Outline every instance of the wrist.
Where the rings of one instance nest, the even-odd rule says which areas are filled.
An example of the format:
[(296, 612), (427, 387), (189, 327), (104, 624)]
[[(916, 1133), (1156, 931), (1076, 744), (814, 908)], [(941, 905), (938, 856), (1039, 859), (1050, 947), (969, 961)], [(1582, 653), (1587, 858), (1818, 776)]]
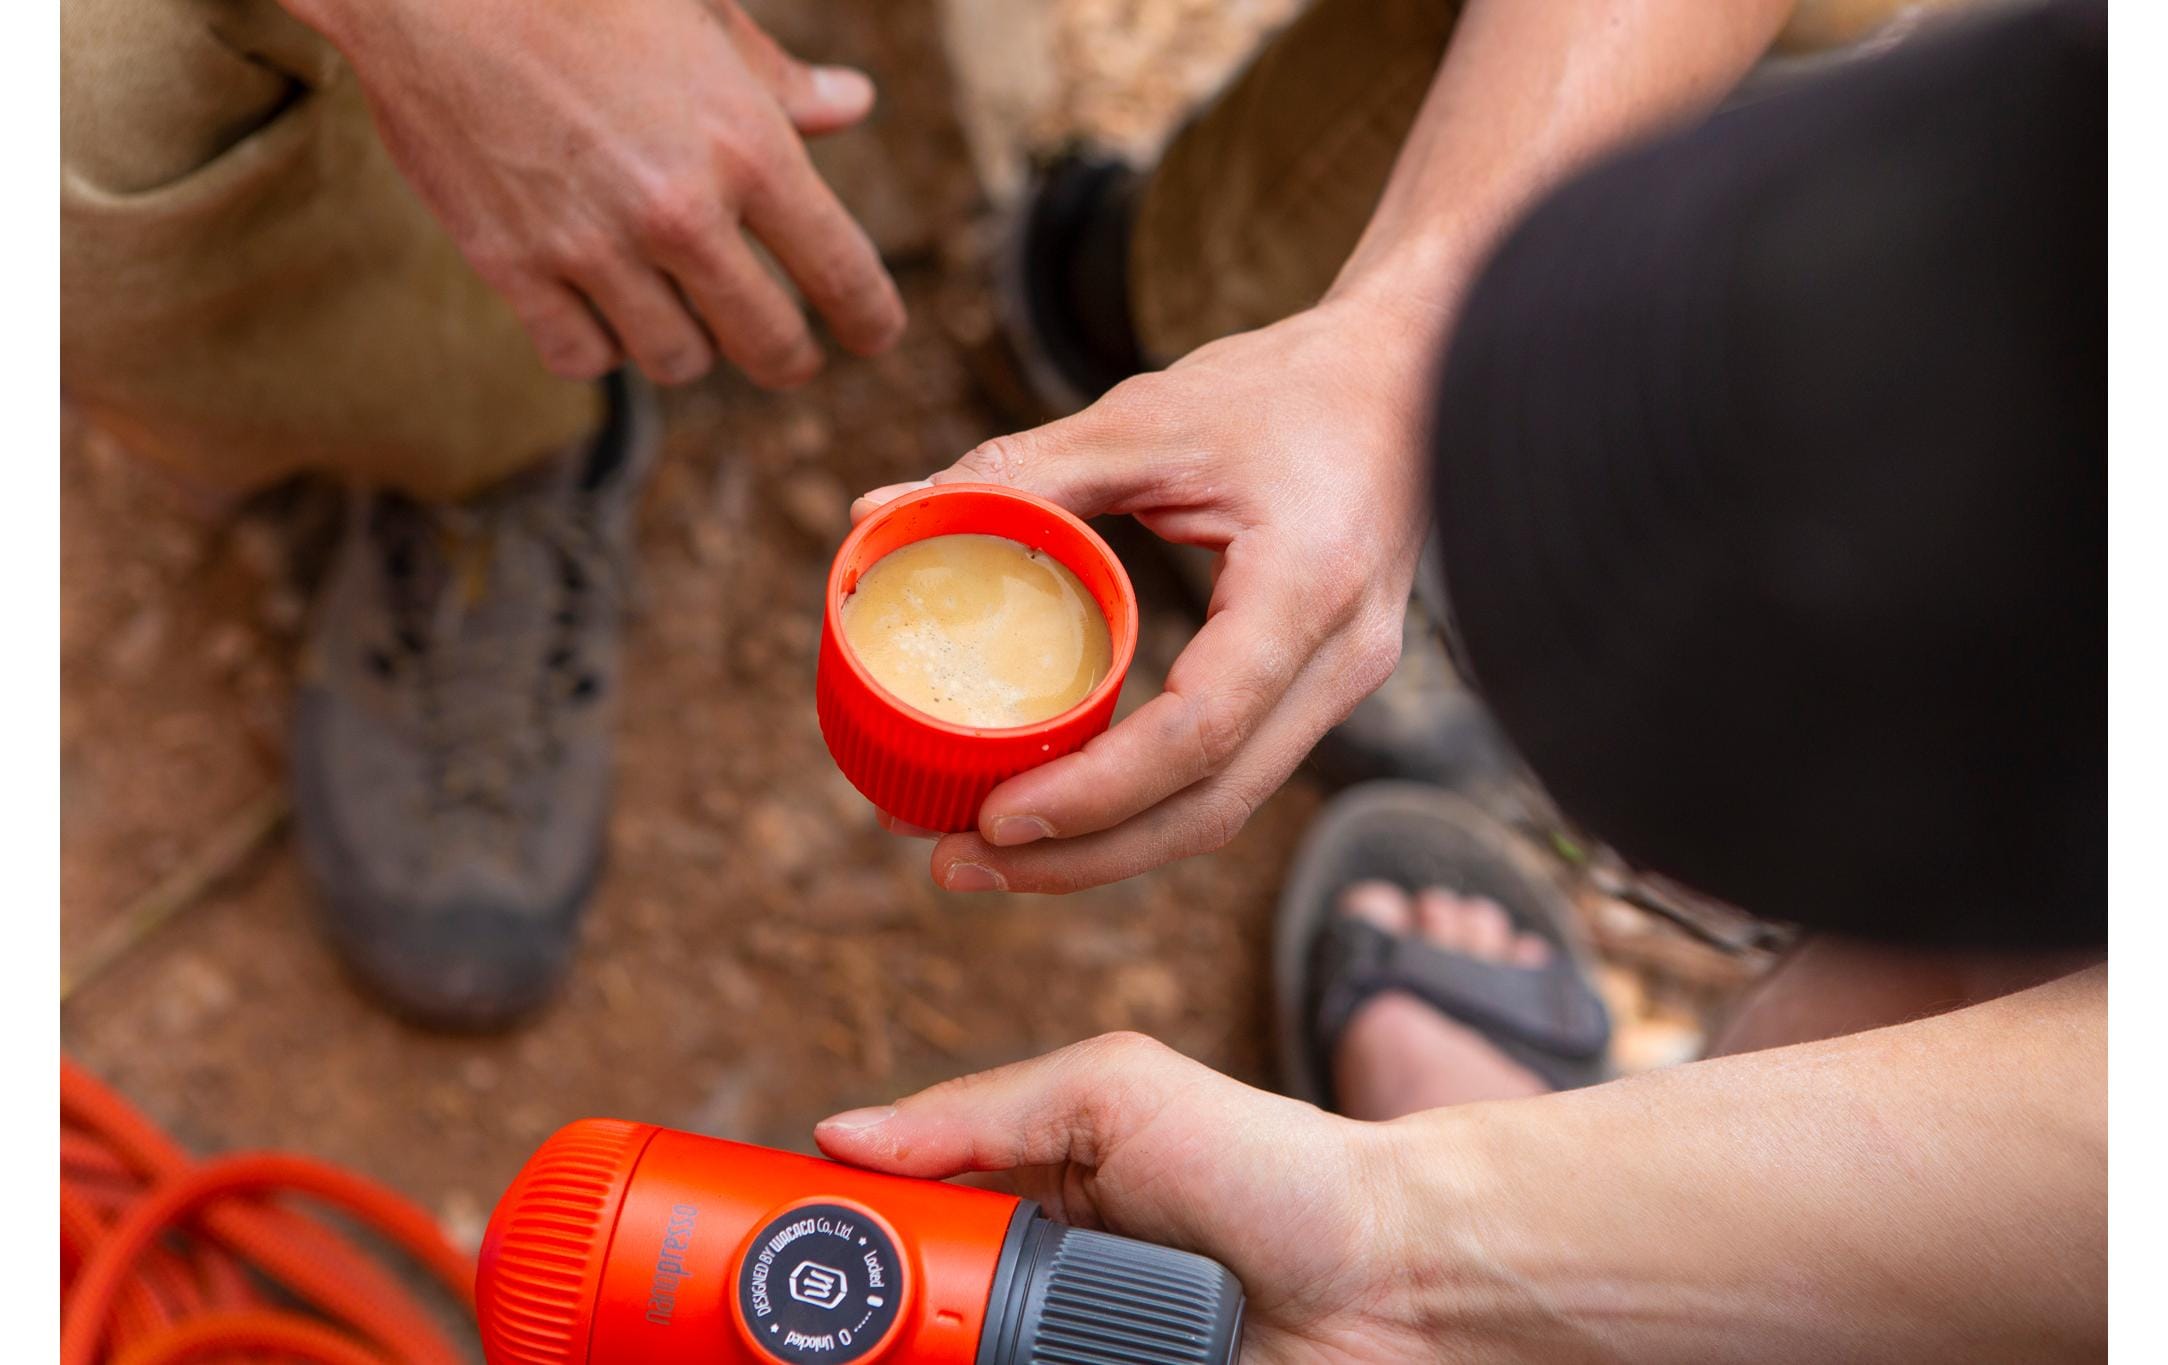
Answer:
[[(1557, 1179), (1575, 1148), (1560, 1148), (1546, 1138), (1553, 1120), (1576, 1129), (1575, 1117), (1557, 1113), (1556, 1097), (1439, 1109), (1375, 1127), (1382, 1149), (1381, 1284), (1389, 1284), (1394, 1318), (1429, 1360), (1549, 1361), (1587, 1353), (1591, 1325), (1573, 1310), (1585, 1294), (1577, 1286), (1595, 1229), (1578, 1226), (1579, 1195)], [(1582, 1132), (1576, 1141), (1596, 1141), (1595, 1132)], [(1624, 1293), (1625, 1276), (1614, 1285)]]
[(1512, 1219), (1513, 1194), (1493, 1153), (1481, 1110), (1442, 1109), (1367, 1128), (1375, 1150), (1374, 1189), (1379, 1192), (1376, 1281), (1387, 1296), (1386, 1314), (1433, 1359), (1462, 1359), (1474, 1346), (1494, 1347), (1526, 1337), (1534, 1299), (1524, 1279), (1501, 1261), (1492, 1238), (1500, 1219)]
[(1320, 330), (1335, 359), (1327, 371), (1336, 401), (1344, 405), (1353, 429), (1365, 430), (1368, 436), (1352, 445), (1396, 466), (1406, 465), (1401, 492), (1413, 498), (1415, 485), (1428, 485), (1431, 429), (1440, 359), (1451, 318), (1432, 304), (1368, 287), (1331, 291), (1308, 311), (1308, 322)]
[(1480, 261), (1466, 234), (1441, 229), (1394, 236), (1382, 242), (1367, 236), (1345, 263), (1320, 303), (1337, 304), (1389, 316), (1412, 333), (1429, 354), (1443, 345)]
[(1405, 424), (1413, 448), (1420, 448), (1427, 467), (1428, 434), (1443, 356), (1472, 270), (1460, 239), (1440, 232), (1399, 238), (1367, 255), (1358, 249), (1315, 308), (1325, 316), (1337, 318), (1350, 350), (1385, 386), (1391, 406)]

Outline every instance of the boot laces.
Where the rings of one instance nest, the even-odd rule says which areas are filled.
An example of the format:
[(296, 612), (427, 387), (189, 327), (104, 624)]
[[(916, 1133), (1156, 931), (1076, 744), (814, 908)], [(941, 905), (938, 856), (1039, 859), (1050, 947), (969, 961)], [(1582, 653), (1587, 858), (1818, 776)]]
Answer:
[[(585, 624), (623, 597), (625, 558), (574, 503), (528, 496), (493, 505), (433, 505), (386, 498), (374, 523), (391, 608), (393, 641), (374, 663), (381, 675), (411, 687), (425, 766), (428, 816), (501, 838), (520, 828), (522, 814), (547, 792), (549, 772), (563, 758), (566, 727), (574, 711), (599, 698), (604, 681), (584, 652)], [(539, 547), (549, 570), (546, 584), (520, 583), (522, 542)]]

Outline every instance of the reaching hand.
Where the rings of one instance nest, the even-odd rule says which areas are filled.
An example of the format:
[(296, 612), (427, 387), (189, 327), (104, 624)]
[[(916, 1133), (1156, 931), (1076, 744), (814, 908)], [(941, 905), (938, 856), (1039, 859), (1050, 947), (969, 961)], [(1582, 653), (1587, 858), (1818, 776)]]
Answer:
[(798, 304), (757, 257), (747, 234), (764, 244), (848, 349), (869, 354), (890, 345), (905, 322), (899, 297), (868, 239), (813, 168), (801, 139), (857, 124), (873, 104), (872, 84), (856, 70), (804, 66), (783, 51), (729, 0), (289, 0), (290, 7), (339, 46), (355, 69), (391, 155), (479, 273), (508, 300), (553, 373), (593, 379), (628, 357), (658, 383), (684, 383), (709, 371), (719, 351), (760, 385), (787, 386), (811, 378), (823, 360)]
[(838, 1160), (896, 1174), (941, 1178), (969, 1172), (1005, 1172), (1009, 1186), (1059, 1219), (1210, 1255), (1225, 1264), (1243, 1284), (1247, 1301), (1246, 1362), (1405, 1361), (1428, 1356), (1431, 1346), (1420, 1333), (1392, 1181), (1391, 1130), (1332, 1117), (1311, 1106), (1245, 1087), (1138, 1035), (1109, 1035), (1041, 1058), (939, 1085), (889, 1107), (835, 1116), (815, 1129), (821, 1150)]
[[(1107, 882), (1226, 844), (1325, 732), (1390, 675), (1398, 656), (1405, 603), (1425, 526), (1422, 381), (1434, 359), (1422, 324), (1377, 307), (1342, 301), (1201, 348), (1168, 370), (1128, 380), (1079, 415), (982, 445), (932, 481), (973, 480), (1007, 484), (1045, 496), (1082, 516), (1130, 512), (1161, 537), (1218, 551), (1217, 577), (1205, 624), (1168, 673), (1164, 692), (1082, 749), (1003, 783), (981, 805), (977, 831), (943, 837), (933, 852), (933, 878), (950, 890), (1062, 892)], [(912, 484), (872, 492), (854, 509), (859, 517)]]

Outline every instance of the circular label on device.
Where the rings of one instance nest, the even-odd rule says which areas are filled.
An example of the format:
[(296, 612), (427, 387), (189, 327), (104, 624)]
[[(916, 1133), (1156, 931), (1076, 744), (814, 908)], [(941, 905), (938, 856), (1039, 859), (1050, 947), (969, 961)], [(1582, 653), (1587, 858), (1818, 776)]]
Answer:
[(799, 1205), (775, 1217), (758, 1231), (739, 1267), (736, 1288), (738, 1308), (748, 1335), (768, 1354), (781, 1362), (852, 1362), (866, 1357), (888, 1341), (898, 1320), (905, 1291), (903, 1262), (890, 1235), (862, 1210), (838, 1204), (817, 1202)]

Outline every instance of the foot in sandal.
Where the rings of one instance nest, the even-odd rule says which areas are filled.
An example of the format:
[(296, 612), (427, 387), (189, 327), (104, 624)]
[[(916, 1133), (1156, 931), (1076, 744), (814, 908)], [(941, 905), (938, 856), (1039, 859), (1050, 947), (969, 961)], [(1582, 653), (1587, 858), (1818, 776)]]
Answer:
[[(1405, 990), (1387, 990), (1369, 998), (1350, 1015), (1334, 1051), (1335, 1109), (1350, 1117), (1382, 1121), (1441, 1106), (1546, 1093), (1555, 1087), (1505, 1054), (1483, 1034)], [(1504, 909), (1487, 897), (1466, 897), (1432, 886), (1413, 896), (1395, 884), (1369, 879), (1349, 886), (1339, 896), (1336, 910), (1394, 936), (1411, 937), (1478, 961), (1536, 969), (1550, 961), (1551, 947), (1539, 934), (1518, 931)]]
[(1283, 887), (1276, 930), (1275, 989), (1283, 1090), (1354, 1117), (1381, 1121), (1436, 1107), (1537, 1094), (1600, 1082), (1608, 1077), (1609, 1015), (1591, 985), (1591, 965), (1570, 900), (1550, 872), (1512, 832), (1455, 793), (1422, 784), (1381, 780), (1336, 795), (1306, 834)]

